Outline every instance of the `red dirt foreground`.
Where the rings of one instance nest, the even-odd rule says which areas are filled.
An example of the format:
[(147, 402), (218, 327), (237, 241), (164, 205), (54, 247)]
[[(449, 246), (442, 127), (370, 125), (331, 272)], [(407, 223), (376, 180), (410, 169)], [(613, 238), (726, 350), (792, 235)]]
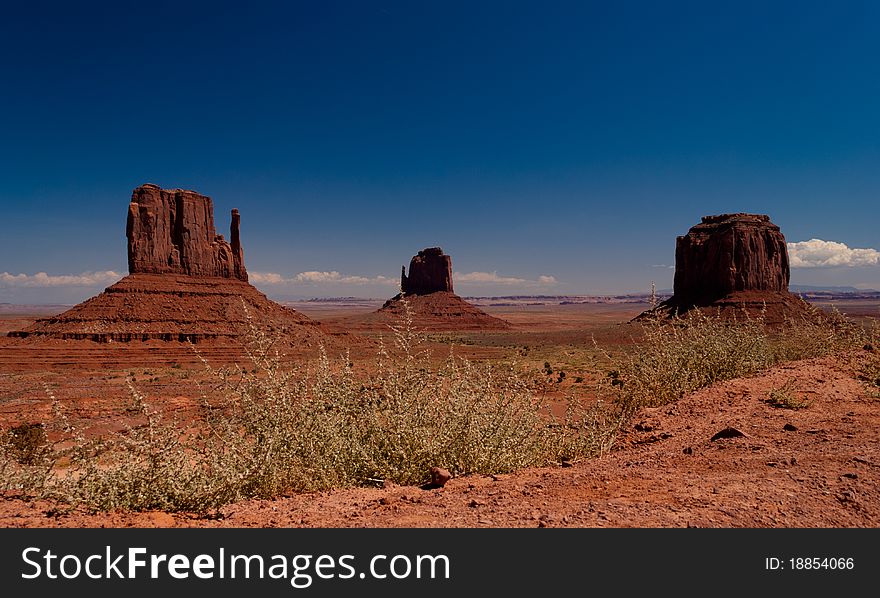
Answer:
[[(467, 476), (451, 479), (443, 488), (424, 490), (416, 487), (362, 488), (239, 503), (223, 508), (220, 518), (200, 519), (184, 514), (152, 513), (60, 514), (49, 503), (0, 500), (0, 525), (8, 527), (159, 527), (180, 526), (223, 527), (868, 527), (880, 526), (880, 398), (856, 377), (864, 354), (851, 358), (821, 358), (782, 365), (754, 378), (732, 380), (697, 392), (673, 404), (640, 412), (609, 455), (564, 467), (549, 467), (496, 476)], [(809, 407), (796, 410), (775, 407), (767, 402), (770, 391), (787, 385), (799, 397), (809, 399)]]

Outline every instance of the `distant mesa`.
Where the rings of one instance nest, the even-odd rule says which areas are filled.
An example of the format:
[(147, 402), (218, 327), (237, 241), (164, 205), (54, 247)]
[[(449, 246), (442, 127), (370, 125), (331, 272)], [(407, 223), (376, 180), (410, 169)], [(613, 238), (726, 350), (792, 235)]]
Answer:
[(239, 343), (251, 322), (258, 323), (266, 330), (286, 335), (288, 339), (305, 343), (321, 341), (324, 334), (311, 319), (292, 309), (273, 302), (248, 283), (240, 237), (240, 214), (233, 209), (229, 242), (215, 232), (212, 199), (196, 192), (178, 189), (166, 190), (149, 183), (134, 189), (128, 209), (127, 227), (129, 275), (96, 296), (59, 315), (38, 320), (24, 330), (12, 332), (8, 336), (115, 342), (146, 341), (152, 340), (196, 342), (233, 340)]
[(788, 317), (806, 313), (808, 304), (788, 290), (790, 271), (786, 243), (779, 227), (771, 222), (769, 216), (743, 213), (703, 216), (701, 223), (692, 227), (686, 235), (677, 237), (673, 296), (655, 309), (663, 315), (683, 314), (693, 309), (717, 309), (724, 316), (734, 317), (739, 312), (754, 316), (763, 312), (767, 323), (778, 324)]
[(505, 321), (488, 314), (454, 294), (451, 257), (443, 253), (442, 248), (434, 247), (421, 250), (411, 260), (408, 274), (404, 266), (401, 276), (401, 293), (389, 300), (374, 315), (380, 319), (390, 320), (398, 318), (404, 309), (403, 300), (408, 303), (416, 325), (432, 330), (507, 329), (510, 325)]

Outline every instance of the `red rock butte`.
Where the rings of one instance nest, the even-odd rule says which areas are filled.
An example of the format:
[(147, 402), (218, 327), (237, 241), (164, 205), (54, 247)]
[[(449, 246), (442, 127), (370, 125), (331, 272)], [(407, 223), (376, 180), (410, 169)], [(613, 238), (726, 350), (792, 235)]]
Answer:
[(692, 309), (715, 308), (724, 316), (733, 316), (739, 311), (752, 316), (762, 312), (767, 323), (780, 324), (785, 318), (805, 314), (809, 305), (788, 291), (790, 272), (786, 242), (780, 228), (771, 222), (769, 216), (743, 213), (703, 216), (701, 223), (692, 227), (686, 235), (677, 237), (673, 296), (656, 308), (665, 315), (683, 314)]
[(240, 214), (233, 209), (229, 242), (215, 232), (212, 199), (193, 191), (160, 189), (157, 185), (147, 184), (134, 189), (128, 211), (127, 227), (129, 275), (96, 296), (59, 315), (38, 320), (26, 329), (9, 333), (11, 337), (94, 341), (103, 343), (159, 340), (192, 342), (233, 340), (238, 344), (253, 324), (296, 344), (311, 345), (323, 341), (324, 333), (313, 321), (296, 311), (272, 301), (248, 283), (240, 237)]
[(408, 275), (404, 266), (401, 276), (401, 293), (386, 302), (373, 316), (380, 319), (392, 321), (399, 318), (404, 309), (404, 299), (408, 304), (416, 325), (431, 330), (461, 330), (502, 329), (509, 328), (509, 324), (503, 320), (490, 315), (464, 300), (453, 292), (453, 281), (451, 257), (443, 253), (441, 248), (435, 247), (422, 250), (411, 259)]
[(135, 189), (129, 206), (126, 233), (128, 241), (128, 261), (130, 274), (146, 273), (157, 274), (182, 274), (191, 276), (233, 278), (248, 281), (240, 239), (240, 216), (237, 209), (232, 210), (229, 242), (215, 232), (212, 198), (191, 191), (178, 189), (164, 190), (150, 183)]
[(405, 265), (402, 269), (401, 278), (401, 292), (407, 295), (425, 295), (437, 292), (446, 292), (453, 293), (451, 257), (444, 254), (440, 247), (424, 249), (411, 259), (409, 270), (409, 276), (407, 276)]

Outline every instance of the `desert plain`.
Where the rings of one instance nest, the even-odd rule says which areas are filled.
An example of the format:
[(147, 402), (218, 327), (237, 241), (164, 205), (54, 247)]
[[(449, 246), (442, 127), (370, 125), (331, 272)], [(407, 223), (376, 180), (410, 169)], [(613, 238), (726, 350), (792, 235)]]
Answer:
[[(779, 364), (751, 376), (715, 383), (663, 406), (642, 408), (621, 427), (609, 450), (599, 456), (493, 475), (456, 475), (441, 489), (388, 483), (318, 492), (286, 493), (271, 499), (250, 499), (226, 505), (210, 516), (184, 512), (60, 509), (51, 501), (6, 496), (0, 503), (0, 525), (7, 527), (446, 527), (872, 527), (880, 525), (880, 402), (876, 387), (863, 379), (864, 364), (876, 359), (876, 347)], [(65, 310), (64, 306), (5, 306), (0, 318), (0, 427), (5, 429), (22, 423), (46, 421), (53, 416), (53, 402), (63, 404), (68, 418), (89, 437), (123, 430), (137, 418), (129, 410), (130, 383), (165, 413), (185, 420), (217, 382), (210, 367), (249, 366), (246, 354), (225, 344), (151, 340), (127, 344), (9, 337), (3, 335)], [(515, 365), (552, 404), (568, 396), (585, 403), (597, 400), (596, 383), (607, 377), (613, 356), (637, 350), (640, 332), (630, 320), (650, 307), (648, 297), (571, 297), (467, 298), (481, 310), (510, 324), (501, 330), (424, 330), (424, 344), (440, 361), (449, 351), (473, 361)], [(370, 364), (380, 340), (390, 340), (389, 324), (372, 317), (383, 300), (325, 299), (288, 304), (315, 322), (334, 342), (326, 348), (332, 359), (347, 351), (353, 363)], [(862, 323), (880, 317), (880, 298), (811, 297), (821, 309), (835, 308)], [(810, 399), (808, 409), (787, 409), (772, 405), (767, 397), (782, 386)], [(282, 353), (291, 362), (313, 359), (316, 346), (302, 346)], [(727, 428), (741, 432), (737, 437), (712, 439)]]

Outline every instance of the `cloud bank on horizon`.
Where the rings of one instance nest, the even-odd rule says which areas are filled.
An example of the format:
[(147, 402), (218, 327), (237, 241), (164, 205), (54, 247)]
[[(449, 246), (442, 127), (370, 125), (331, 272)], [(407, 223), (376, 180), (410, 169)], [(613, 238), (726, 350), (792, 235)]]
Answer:
[(111, 284), (121, 279), (124, 275), (110, 270), (94, 272), (84, 272), (78, 275), (50, 275), (45, 272), (40, 272), (30, 275), (22, 273), (15, 275), (5, 272), (0, 273), (0, 286), (36, 288), (67, 287), (93, 287)]
[[(286, 288), (290, 290), (298, 288), (314, 293), (331, 292), (346, 286), (371, 290), (386, 288), (391, 290), (399, 285), (399, 278), (381, 275), (371, 276), (345, 274), (335, 271), (305, 271), (289, 276), (274, 272), (251, 272), (249, 276), (251, 284), (275, 291)], [(842, 242), (814, 238), (804, 241), (787, 243), (790, 266), (794, 269), (839, 269), (880, 266), (880, 251), (872, 248), (852, 248)], [(77, 274), (51, 275), (43, 271), (33, 274), (0, 272), (0, 288), (13, 289), (95, 289), (115, 283), (125, 275), (111, 270), (101, 271), (88, 271)], [(457, 286), (478, 291), (502, 288), (524, 292), (539, 290), (551, 290), (560, 283), (554, 275), (541, 275), (533, 279), (482, 271), (465, 272), (454, 272), (454, 281)], [(654, 264), (653, 268), (675, 268), (666, 264)]]
[(787, 243), (789, 255), (790, 267), (795, 268), (823, 268), (873, 266), (880, 265), (880, 251), (870, 248), (850, 248), (845, 243), (814, 238), (806, 241)]
[[(345, 275), (335, 271), (305, 271), (290, 277), (286, 277), (280, 274), (272, 272), (251, 272), (249, 276), (250, 282), (256, 285), (305, 285), (330, 284), (347, 284), (360, 285), (377, 284), (393, 286), (399, 285), (399, 279), (381, 275), (370, 277), (358, 275)], [(456, 272), (453, 276), (454, 283), (463, 285), (482, 284), (486, 285), (535, 287), (544, 286), (551, 286), (557, 284), (557, 279), (551, 275), (541, 275), (535, 280), (517, 277), (500, 275), (496, 272), (474, 272), (464, 273)]]
[(368, 277), (357, 275), (344, 275), (336, 271), (305, 271), (290, 277), (286, 277), (278, 273), (270, 272), (249, 272), (249, 281), (255, 285), (289, 285), (302, 284), (306, 285), (325, 284), (351, 284), (355, 285), (378, 284), (400, 284), (397, 280), (383, 276)]

